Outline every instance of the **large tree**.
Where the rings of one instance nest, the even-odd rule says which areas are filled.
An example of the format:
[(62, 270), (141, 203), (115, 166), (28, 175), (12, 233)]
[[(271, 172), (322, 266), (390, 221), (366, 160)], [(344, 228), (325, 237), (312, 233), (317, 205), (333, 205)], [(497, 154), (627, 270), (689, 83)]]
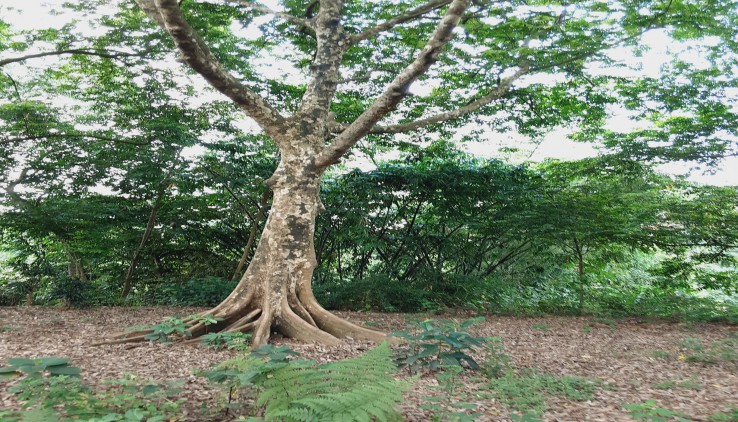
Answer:
[[(698, 153), (732, 152), (735, 110), (723, 107), (716, 118), (705, 119), (711, 106), (724, 103), (724, 91), (731, 86), (729, 74), (734, 56), (735, 1), (664, 0), (642, 1), (620, 0), (601, 1), (445, 0), (413, 1), (283, 0), (276, 11), (246, 0), (213, 1), (135, 0), (142, 11), (167, 34), (167, 39), (145, 30), (128, 3), (123, 3), (124, 14), (104, 22), (110, 27), (138, 22), (134, 30), (119, 29), (106, 43), (123, 42), (141, 33), (142, 46), (116, 49), (140, 56), (175, 45), (181, 60), (252, 119), (279, 149), (280, 161), (274, 174), (264, 183), (273, 191), (272, 207), (253, 257), (238, 286), (221, 304), (206, 312), (222, 321), (207, 330), (252, 331), (254, 345), (265, 343), (273, 329), (298, 339), (334, 344), (342, 337), (381, 339), (384, 334), (354, 325), (324, 310), (313, 297), (311, 282), (316, 263), (314, 244), (315, 220), (322, 207), (319, 194), (322, 175), (362, 140), (371, 145), (391, 146), (407, 132), (424, 139), (436, 132), (448, 137), (458, 128), (486, 133), (515, 129), (526, 134), (537, 134), (558, 125), (582, 125), (584, 135), (609, 141), (623, 136), (602, 130), (611, 106), (625, 99), (627, 108), (642, 113), (657, 124), (673, 114), (683, 123), (699, 123), (699, 131), (693, 131), (700, 147), (688, 159), (700, 158)], [(684, 78), (657, 79), (650, 75), (637, 76), (638, 60), (628, 64), (614, 54), (620, 46), (641, 53), (644, 33), (655, 29), (703, 50), (707, 70), (689, 81), (698, 90), (679, 90)], [(624, 138), (640, 152), (651, 145), (653, 130)], [(683, 149), (685, 139), (669, 136), (658, 141)], [(206, 333), (206, 327), (193, 319), (192, 335)], [(145, 332), (126, 335), (118, 341), (143, 340)], [(48, 54), (91, 54), (61, 49)], [(425, 89), (414, 89), (415, 81), (425, 82)], [(633, 155), (634, 148), (622, 148), (623, 153)], [(652, 155), (668, 156), (661, 149)]]
[[(278, 146), (281, 158), (274, 174), (264, 183), (273, 191), (272, 208), (251, 263), (235, 289), (221, 304), (205, 313), (223, 319), (216, 328), (228, 331), (253, 331), (253, 344), (265, 344), (273, 328), (297, 339), (333, 344), (346, 337), (378, 340), (384, 334), (360, 327), (325, 311), (313, 297), (311, 282), (316, 263), (314, 245), (315, 220), (323, 207), (319, 195), (322, 174), (363, 138), (377, 134), (405, 133), (450, 121), (463, 121), (470, 113), (481, 112), (500, 121), (510, 116), (520, 118), (519, 129), (581, 120), (595, 126), (603, 121), (605, 104), (616, 101), (607, 92), (607, 76), (587, 75), (593, 63), (609, 65), (608, 51), (620, 44), (637, 44), (646, 30), (662, 27), (683, 38), (697, 38), (701, 35), (684, 31), (687, 27), (723, 28), (733, 20), (731, 2), (646, 1), (583, 1), (579, 2), (434, 0), (425, 2), (285, 1), (278, 12), (248, 1), (230, 1), (234, 8), (272, 14), (287, 23), (274, 26), (271, 36), (304, 72), (305, 83), (297, 86), (301, 99), (293, 106), (279, 106), (257, 88), (257, 80), (268, 81), (270, 76), (254, 77), (259, 67), (250, 65), (251, 75), (243, 78), (229, 70), (232, 60), (207, 44), (207, 31), (201, 35), (188, 21), (193, 1), (161, 0), (135, 0), (138, 5), (169, 34), (185, 63), (245, 112)], [(424, 77), (434, 93), (412, 97), (404, 108), (398, 106), (412, 93), (411, 84)], [(535, 75), (556, 74), (565, 77), (563, 84), (536, 86)], [(190, 329), (195, 337), (206, 331), (200, 322)], [(712, 31), (715, 37), (731, 41), (725, 31)], [(558, 100), (545, 110), (547, 100), (559, 96)], [(341, 106), (351, 97), (353, 110)], [(224, 21), (217, 30), (228, 30)]]

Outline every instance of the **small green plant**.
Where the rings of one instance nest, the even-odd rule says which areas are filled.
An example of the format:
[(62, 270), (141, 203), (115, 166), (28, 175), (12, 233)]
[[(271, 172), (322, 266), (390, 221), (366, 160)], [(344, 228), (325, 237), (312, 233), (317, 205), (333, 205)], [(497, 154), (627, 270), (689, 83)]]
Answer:
[(454, 321), (441, 321), (429, 320), (408, 323), (410, 330), (402, 330), (389, 334), (407, 340), (407, 345), (397, 348), (395, 352), (395, 362), (402, 368), (407, 368), (412, 372), (417, 372), (423, 368), (432, 371), (438, 370), (442, 366), (456, 365), (476, 370), (480, 369), (479, 364), (467, 352), (485, 346), (488, 338), (473, 336), (466, 331), (471, 325), (484, 320), (483, 316), (466, 320), (461, 323)]
[[(471, 394), (458, 392), (461, 385), (460, 377), (463, 372), (463, 368), (457, 365), (453, 365), (444, 368), (444, 370), (436, 373), (435, 375), (438, 385), (433, 387), (440, 391), (439, 395), (423, 398), (430, 403), (419, 406), (422, 408), (430, 410), (434, 412), (434, 420), (443, 421), (472, 422), (482, 415), (478, 413), (466, 413), (476, 409), (477, 405), (466, 400)], [(459, 396), (464, 400), (456, 400)]]
[(7, 325), (3, 326), (0, 326), (0, 333), (10, 332), (15, 330), (15, 328), (11, 326)]
[(655, 399), (650, 399), (638, 404), (626, 404), (622, 407), (629, 411), (630, 415), (633, 419), (654, 422), (666, 422), (670, 421), (687, 422), (692, 422), (687, 419), (683, 418), (681, 413), (657, 406), (658, 405)]
[(702, 386), (699, 382), (695, 377), (691, 377), (684, 380), (670, 379), (653, 385), (658, 389), (669, 390), (678, 388), (689, 389), (697, 391), (701, 390)]
[(543, 375), (533, 372), (520, 376), (511, 371), (503, 377), (491, 380), (488, 385), (494, 392), (496, 397), (513, 412), (534, 417), (540, 417), (545, 410), (545, 395), (560, 395), (572, 400), (581, 401), (592, 399), (595, 391), (601, 381), (571, 376), (556, 377), (549, 375)]
[(611, 318), (599, 316), (600, 317), (595, 317), (591, 319), (588, 323), (589, 326), (605, 325), (609, 327), (610, 328), (615, 328), (617, 325), (617, 321)]
[(708, 419), (711, 422), (738, 422), (738, 406), (728, 410), (724, 412), (718, 412), (711, 415)]
[(237, 409), (244, 407), (242, 401), (249, 399), (255, 399), (260, 389), (259, 385), (268, 377), (270, 372), (289, 364), (289, 359), (298, 355), (286, 346), (263, 345), (249, 353), (238, 355), (219, 364), (212, 370), (196, 372), (196, 374), (207, 378), (212, 382), (223, 385), (226, 392), (225, 412), (229, 412), (231, 408)]
[(217, 350), (227, 348), (233, 350), (244, 351), (248, 348), (250, 336), (252, 335), (238, 332), (216, 332), (202, 335), (200, 338), (203, 345)]
[(57, 357), (41, 357), (32, 359), (26, 358), (12, 358), (7, 360), (8, 366), (0, 368), (0, 380), (25, 376), (28, 377), (42, 377), (46, 371), (50, 376), (58, 376), (62, 375), (71, 376), (79, 376), (81, 369), (69, 365), (69, 359)]
[(538, 415), (531, 413), (513, 413), (511, 414), (510, 415), (510, 419), (514, 422), (544, 422), (540, 419)]
[[(63, 375), (52, 377), (26, 377), (9, 389), (21, 401), (24, 412), (8, 412), (1, 415), (4, 422), (36, 420), (45, 421), (70, 420), (118, 421), (161, 421), (174, 419), (179, 413), (179, 408), (183, 400), (174, 399), (174, 395), (180, 391), (154, 384), (139, 382), (133, 375), (123, 379), (104, 382), (110, 386), (103, 391), (95, 391), (83, 383), (81, 378)], [(28, 414), (35, 415), (30, 420)]]
[(546, 331), (550, 330), (550, 327), (548, 325), (540, 323), (536, 323), (531, 326), (531, 329), (537, 330)]
[(236, 382), (240, 388), (246, 387), (251, 388), (256, 392), (256, 406), (263, 410), (264, 420), (392, 420), (400, 418), (394, 407), (402, 400), (402, 392), (409, 387), (410, 383), (396, 380), (390, 375), (395, 368), (391, 358), (391, 348), (385, 343), (358, 357), (327, 364), (317, 365), (310, 361), (287, 359), (295, 353), (286, 348), (261, 348), (250, 354), (221, 363), (215, 370), (203, 373), (213, 381)]
[(651, 353), (651, 356), (657, 359), (665, 359), (663, 360), (669, 359), (673, 356), (672, 355), (671, 353), (667, 351), (656, 350)]
[(695, 338), (687, 338), (677, 344), (680, 348), (685, 349), (684, 360), (691, 363), (701, 363), (707, 365), (713, 365), (721, 362), (738, 363), (738, 335), (732, 334), (725, 339), (720, 341), (712, 342), (709, 347), (704, 347), (699, 339)]
[(488, 338), (487, 347), (488, 353), (485, 361), (482, 365), (482, 372), (489, 378), (499, 378), (508, 373), (511, 369), (511, 359), (507, 354), (502, 343), (502, 338), (496, 337)]
[(192, 335), (188, 330), (188, 325), (181, 319), (173, 317), (166, 317), (161, 323), (148, 327), (152, 332), (145, 335), (145, 339), (153, 342), (156, 341), (164, 343), (171, 342), (171, 336), (189, 337)]

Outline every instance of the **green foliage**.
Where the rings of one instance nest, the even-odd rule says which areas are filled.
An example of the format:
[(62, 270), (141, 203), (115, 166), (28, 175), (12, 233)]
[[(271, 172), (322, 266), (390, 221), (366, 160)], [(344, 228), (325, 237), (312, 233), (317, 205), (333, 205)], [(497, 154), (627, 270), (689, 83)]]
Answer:
[(183, 283), (161, 283), (157, 285), (151, 286), (149, 290), (141, 293), (141, 300), (147, 303), (164, 306), (214, 306), (220, 303), (235, 287), (236, 283), (216, 277), (206, 277), (202, 278), (191, 279)]
[(668, 359), (672, 357), (671, 353), (667, 351), (663, 351), (657, 350), (658, 351), (654, 351), (650, 354), (655, 358), (660, 359)]
[(264, 409), (265, 420), (355, 420), (359, 421), (380, 420), (395, 420), (399, 418), (394, 406), (402, 400), (402, 392), (409, 387), (409, 383), (394, 380), (391, 374), (395, 368), (391, 358), (391, 348), (385, 343), (358, 357), (327, 364), (317, 365), (307, 361), (288, 361), (288, 356), (295, 354), (286, 348), (262, 347), (243, 357), (238, 357), (222, 363), (215, 370), (204, 373), (208, 378), (216, 382), (226, 382), (239, 388), (250, 386), (258, 391), (256, 405)]
[(188, 325), (181, 319), (173, 317), (167, 317), (161, 323), (146, 327), (152, 331), (145, 335), (145, 339), (151, 341), (158, 341), (164, 343), (172, 341), (170, 336), (189, 337), (192, 335), (188, 330)]
[(473, 336), (466, 331), (473, 324), (484, 320), (483, 316), (466, 320), (460, 323), (453, 321), (441, 321), (429, 320), (412, 322), (408, 324), (409, 330), (401, 330), (390, 334), (406, 341), (407, 345), (395, 349), (395, 362), (401, 367), (407, 368), (412, 372), (417, 372), (423, 369), (434, 371), (439, 369), (443, 366), (455, 365), (475, 370), (481, 369), (479, 365), (473, 357), (467, 353), (476, 349), (485, 347), (488, 338)]
[(26, 411), (22, 414), (11, 412), (3, 417), (3, 421), (27, 421), (30, 412), (45, 417), (37, 420), (59, 421), (163, 421), (175, 418), (183, 401), (175, 398), (179, 391), (171, 385), (167, 386), (141, 382), (134, 376), (130, 375), (126, 378), (104, 382), (108, 385), (104, 390), (94, 391), (82, 382), (81, 378), (71, 378), (65, 375), (55, 377), (43, 378), (27, 377), (9, 389), (21, 400)]
[(655, 422), (666, 422), (668, 421), (691, 422), (687, 419), (683, 418), (681, 413), (657, 406), (658, 405), (655, 399), (650, 399), (638, 404), (626, 404), (622, 406), (627, 410), (628, 410), (631, 417), (637, 420), (641, 420)]
[(434, 420), (444, 421), (469, 422), (476, 420), (482, 414), (476, 413), (466, 413), (476, 409), (477, 405), (465, 400), (471, 397), (473, 394), (465, 392), (461, 393), (458, 391), (461, 386), (463, 381), (460, 377), (464, 369), (456, 365), (442, 367), (442, 370), (434, 374), (439, 385), (430, 387), (439, 390), (439, 394), (431, 397), (424, 397), (424, 400), (430, 402), (419, 407), (430, 410), (434, 413)]
[(689, 337), (678, 343), (678, 346), (685, 351), (684, 357), (685, 362), (700, 363), (710, 365), (717, 364), (723, 362), (727, 363), (738, 364), (738, 334), (732, 333), (726, 338), (719, 341), (713, 342), (707, 347), (703, 346), (701, 339)]
[(550, 327), (548, 325), (541, 323), (536, 323), (531, 326), (531, 329), (537, 330), (546, 331), (550, 330)]
[(546, 410), (545, 401), (546, 395), (559, 395), (572, 400), (581, 401), (592, 399), (594, 392), (601, 381), (571, 376), (556, 377), (549, 375), (541, 375), (532, 372), (521, 376), (509, 371), (505, 376), (491, 380), (488, 385), (500, 401), (514, 412), (518, 412), (523, 415), (540, 416)]
[(711, 422), (738, 422), (738, 406), (724, 412), (717, 412), (709, 416), (708, 420)]
[(487, 350), (486, 358), (482, 365), (482, 372), (489, 378), (499, 378), (504, 376), (511, 371), (511, 360), (509, 356), (505, 351), (501, 338), (497, 337), (493, 337), (488, 339), (486, 344)]
[(677, 388), (681, 388), (694, 390), (698, 391), (702, 389), (702, 386), (699, 382), (695, 377), (691, 377), (683, 380), (674, 379), (670, 379), (653, 385), (655, 388), (660, 389), (669, 390)]
[(69, 365), (69, 359), (57, 357), (42, 357), (40, 358), (11, 358), (6, 361), (9, 366), (0, 368), (0, 380), (22, 376), (36, 378), (41, 378), (47, 371), (50, 376), (70, 376), (74, 377), (79, 376), (81, 371), (79, 368)]
[(54, 282), (41, 294), (39, 298), (42, 302), (49, 303), (59, 302), (67, 306), (75, 308), (85, 308), (93, 305), (92, 301), (93, 297), (93, 287), (89, 282), (66, 276), (60, 276), (55, 278)]
[(226, 348), (239, 351), (245, 351), (248, 347), (249, 343), (248, 341), (251, 335), (238, 332), (216, 332), (214, 333), (209, 333), (205, 334), (200, 337), (202, 344), (213, 349), (221, 349)]

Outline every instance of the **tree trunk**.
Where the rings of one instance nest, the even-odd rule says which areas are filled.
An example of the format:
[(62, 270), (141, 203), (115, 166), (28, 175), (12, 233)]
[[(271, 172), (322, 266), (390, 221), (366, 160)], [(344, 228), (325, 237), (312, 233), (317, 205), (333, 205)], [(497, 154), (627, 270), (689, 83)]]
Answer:
[[(328, 312), (317, 303), (312, 291), (312, 278), (316, 263), (314, 243), (314, 233), (316, 218), (323, 207), (319, 197), (320, 173), (307, 164), (311, 160), (291, 159), (284, 156), (274, 174), (266, 183), (273, 191), (272, 207), (250, 264), (233, 292), (218, 306), (201, 314), (223, 319), (218, 324), (207, 326), (207, 332), (219, 331), (230, 332), (252, 332), (252, 346), (256, 347), (267, 342), (273, 329), (289, 337), (303, 341), (334, 345), (339, 343), (341, 338), (365, 339), (377, 341), (384, 338), (385, 334), (355, 325)], [(106, 343), (118, 343), (143, 340), (147, 330), (120, 336), (118, 340)], [(193, 319), (185, 321), (192, 324), (190, 330), (194, 338), (206, 333), (205, 325)]]
[(121, 299), (125, 300), (131, 291), (133, 284), (133, 277), (143, 251), (150, 238), (154, 228), (156, 219), (161, 202), (168, 187), (168, 186), (165, 182), (158, 192), (147, 221), (147, 225), (143, 234), (139, 245), (134, 252), (132, 257), (122, 285)]
[(585, 284), (586, 280), (585, 276), (584, 255), (583, 246), (575, 236), (574, 241), (575, 250), (577, 257), (577, 272), (579, 284), (579, 293), (578, 314), (582, 315), (584, 311), (585, 299)]

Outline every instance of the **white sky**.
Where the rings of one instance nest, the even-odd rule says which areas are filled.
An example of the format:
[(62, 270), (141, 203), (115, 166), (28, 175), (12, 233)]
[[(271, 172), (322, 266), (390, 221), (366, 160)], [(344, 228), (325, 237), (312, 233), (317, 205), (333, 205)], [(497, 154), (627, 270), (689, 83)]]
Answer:
[[(567, 138), (568, 130), (562, 128), (551, 132), (537, 143), (531, 143), (529, 139), (516, 133), (505, 133), (491, 132), (488, 137), (477, 143), (469, 143), (465, 145), (468, 151), (485, 157), (508, 158), (514, 161), (521, 161), (525, 160), (540, 161), (546, 158), (554, 158), (572, 160), (594, 156), (598, 153), (596, 145), (589, 143), (574, 142)], [(59, 27), (76, 17), (68, 12), (62, 16), (49, 14), (49, 10), (53, 8), (59, 9), (64, 0), (0, 0), (0, 16), (17, 28), (26, 29), (49, 27)], [(658, 75), (662, 65), (669, 61), (668, 53), (681, 50), (687, 47), (671, 41), (662, 32), (652, 31), (646, 35), (646, 40), (651, 49), (645, 57), (635, 58), (626, 47), (619, 49), (617, 53), (630, 61), (640, 61), (641, 70), (637, 73), (652, 76)], [(720, 168), (712, 174), (704, 174), (700, 171), (693, 171), (689, 179), (698, 182), (717, 185), (738, 185), (738, 156), (725, 159)], [(674, 163), (660, 166), (659, 170), (667, 173), (680, 175), (688, 173), (693, 164), (685, 163)], [(615, 114), (609, 124), (622, 130), (634, 124), (627, 116)], [(506, 156), (499, 151), (499, 147), (512, 147), (521, 149), (517, 156)], [(269, 0), (261, 2), (274, 8), (278, 7), (274, 0)], [(695, 66), (700, 66), (701, 60), (695, 55), (692, 61)], [(423, 93), (423, 87), (414, 86), (413, 90)], [(189, 154), (197, 154), (199, 149), (195, 148)], [(359, 167), (368, 168), (360, 163)], [(6, 8), (18, 9), (11, 11)], [(624, 70), (618, 69), (619, 74)], [(602, 72), (609, 71), (602, 68)]]

